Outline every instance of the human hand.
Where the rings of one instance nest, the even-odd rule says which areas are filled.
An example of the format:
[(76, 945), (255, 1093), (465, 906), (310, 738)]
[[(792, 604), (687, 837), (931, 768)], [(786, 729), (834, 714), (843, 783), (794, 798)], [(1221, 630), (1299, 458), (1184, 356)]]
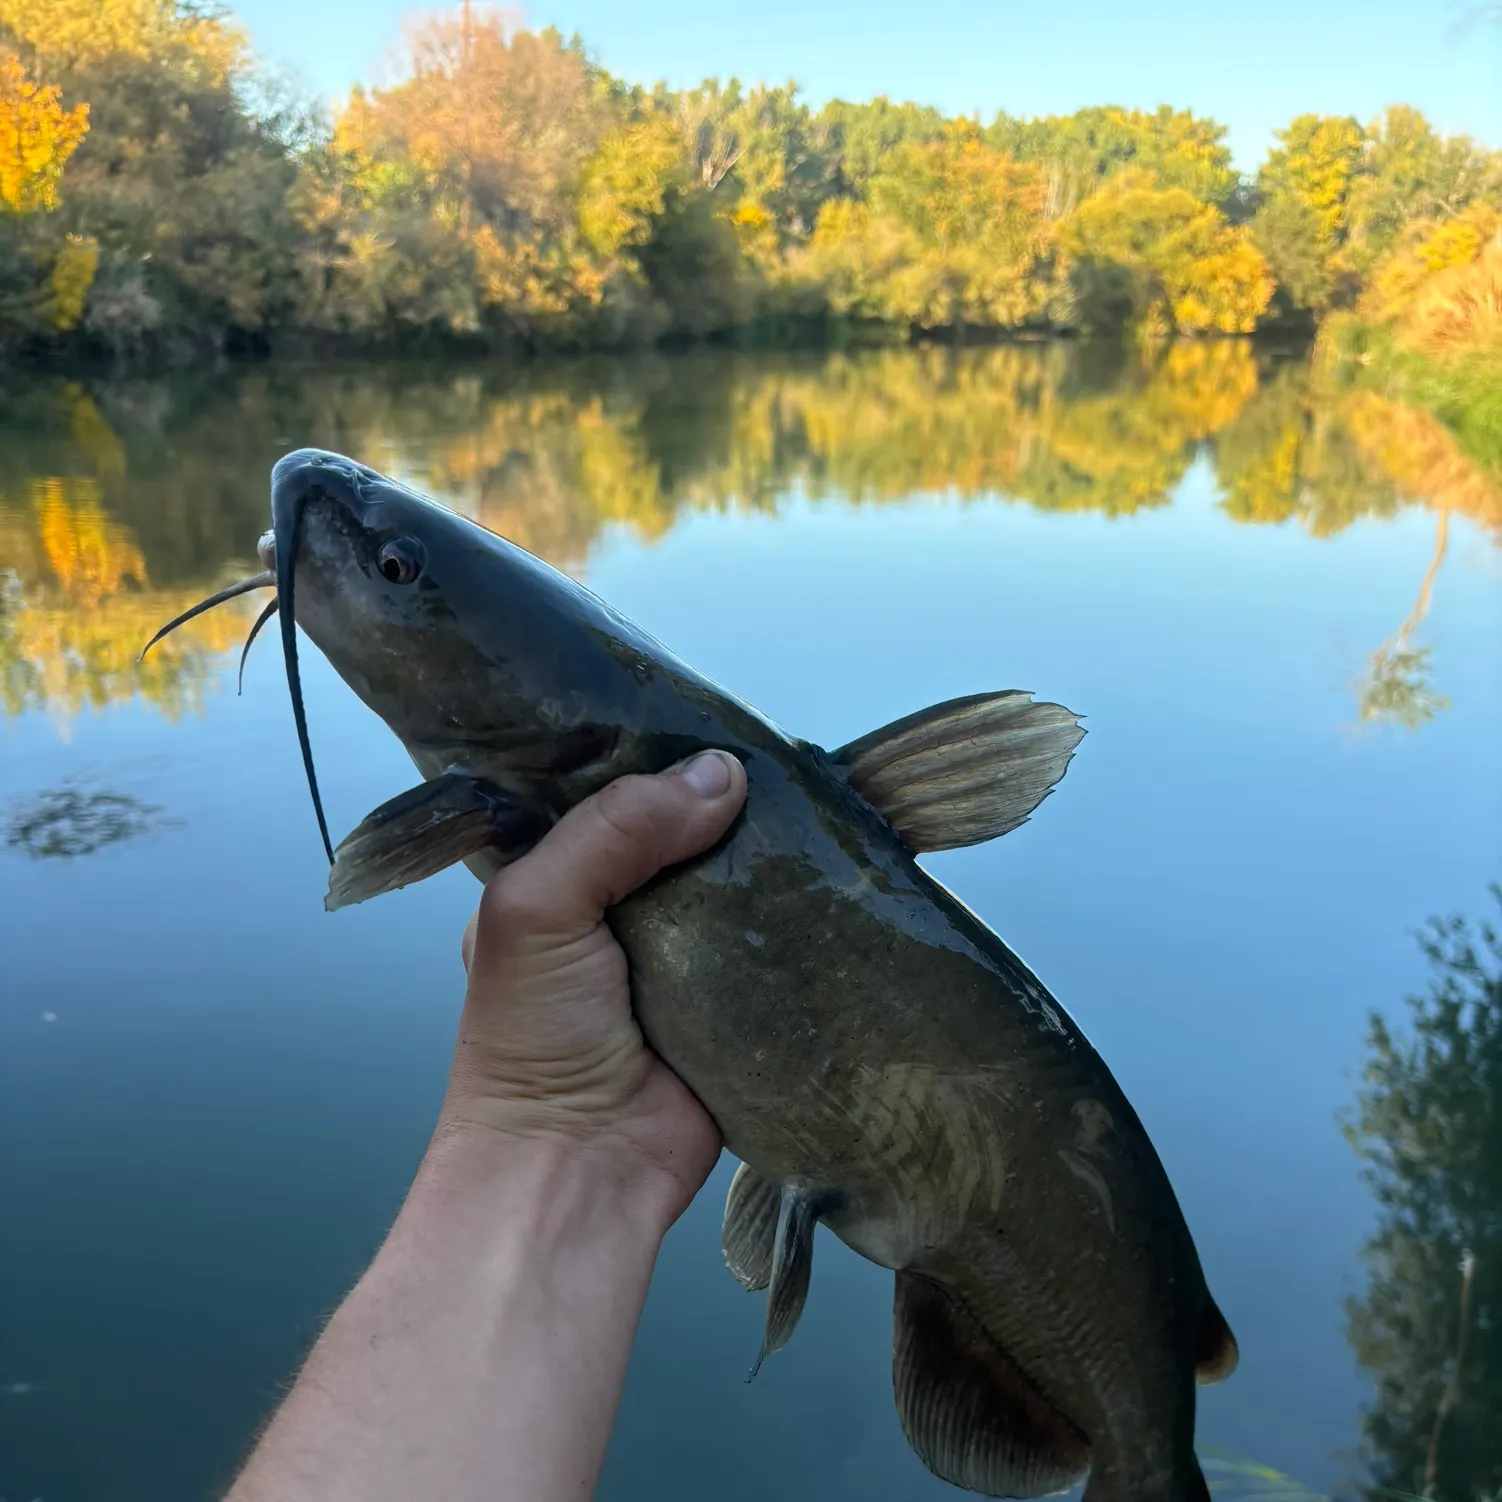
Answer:
[(377, 1502), (420, 1496), (574, 1502), (594, 1492), (661, 1237), (703, 1183), (719, 1154), (719, 1130), (693, 1094), (647, 1047), (631, 1014), (625, 957), (604, 920), (605, 911), (660, 870), (704, 851), (727, 830), (746, 797), (745, 769), (725, 753), (708, 753), (666, 774), (623, 778), (574, 809), (530, 853), (489, 882), (462, 946), (469, 979), (447, 1096), (430, 1150), (382, 1250), (324, 1330), (299, 1378), (230, 1495), (230, 1502)]
[(614, 1177), (645, 1178), (644, 1190), (660, 1194), (665, 1226), (680, 1214), (715, 1164), (720, 1145), (718, 1128), (694, 1095), (646, 1045), (630, 1009), (626, 958), (604, 920), (604, 912), (658, 872), (707, 849), (726, 831), (746, 798), (745, 770), (732, 755), (709, 751), (662, 775), (624, 777), (570, 811), (535, 849), (492, 879), (464, 936), (463, 953), (469, 981), (438, 1139), (477, 1128), (558, 1145), (596, 1157)]

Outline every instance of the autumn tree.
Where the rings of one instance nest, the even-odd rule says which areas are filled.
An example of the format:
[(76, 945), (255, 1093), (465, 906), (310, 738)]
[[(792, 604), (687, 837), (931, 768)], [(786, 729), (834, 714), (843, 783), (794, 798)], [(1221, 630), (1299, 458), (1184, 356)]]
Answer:
[(1275, 286), (1269, 269), (1246, 227), (1228, 225), (1218, 210), (1182, 188), (1166, 188), (1144, 170), (1116, 173), (1072, 214), (1061, 232), (1062, 243), (1075, 259), (1075, 276), (1086, 326), (1130, 321), (1153, 333), (1250, 333), (1266, 308)]
[[(1388, 363), (1375, 367), (1437, 412), (1502, 450), (1502, 407), (1489, 407), (1488, 320), (1498, 257), (1471, 242), (1486, 213), (1502, 212), (1502, 158), (1462, 137), (1440, 137), (1417, 111), (1397, 105), (1372, 124), (1307, 114), (1292, 121), (1251, 185), (1234, 171), (1221, 124), (1184, 110), (1103, 106), (1028, 121), (1000, 114), (987, 126), (885, 98), (810, 108), (794, 86), (709, 80), (688, 89), (626, 84), (591, 62), (578, 41), (512, 27), (497, 10), (470, 3), (411, 21), (396, 81), (355, 91), (330, 123), (268, 89), (239, 29), (197, 0), (0, 0), (0, 339), (127, 355), (183, 357), (300, 342), (374, 347), (427, 339), (523, 349), (635, 346), (666, 338), (804, 336), (857, 323), (883, 339), (971, 329), (1247, 334), (1272, 314), (1314, 322), (1351, 311), (1382, 338), (1328, 324), (1333, 348), (1450, 349), (1427, 386)], [(1425, 303), (1422, 337), (1394, 308)], [(1465, 362), (1488, 373), (1468, 384), (1454, 373)], [(1438, 255), (1445, 274), (1413, 267)]]
[(16, 53), (0, 50), (0, 205), (15, 214), (56, 209), (59, 182), (64, 166), (88, 131), (88, 105), (79, 104), (65, 111), (57, 85), (39, 85), (29, 76)]
[(1065, 215), (1119, 172), (1147, 172), (1164, 187), (1180, 189), (1225, 211), (1230, 205), (1240, 184), (1225, 142), (1225, 126), (1166, 106), (1152, 113), (1109, 106), (1083, 109), (1071, 115), (1022, 120), (1001, 113), (986, 131), (986, 140), (996, 148), (1043, 166), (1049, 191), (1049, 211), (1055, 215)]
[(1334, 307), (1351, 306), (1379, 262), (1415, 224), (1450, 218), (1479, 203), (1502, 207), (1502, 160), (1462, 136), (1440, 138), (1418, 110), (1395, 105), (1368, 128), (1349, 117), (1300, 116), (1278, 135), (1279, 142), (1257, 175), (1254, 234), (1279, 283), (1282, 310), (1321, 316)]
[(810, 266), (828, 282), (832, 304), (843, 313), (894, 320), (917, 328), (962, 330), (966, 325), (1014, 327), (1041, 320), (1050, 290), (1051, 231), (1043, 216), (1043, 185), (1039, 171), (985, 145), (974, 128), (961, 126), (951, 129), (941, 141), (901, 146), (869, 184), (866, 202), (838, 198), (824, 208), (810, 248)]
[(883, 167), (890, 153), (908, 144), (931, 144), (943, 139), (948, 125), (943, 115), (932, 107), (891, 101), (883, 95), (867, 103), (833, 100), (821, 110), (817, 122), (824, 134), (837, 173), (839, 189), (849, 196), (861, 196)]
[(78, 322), (98, 261), (98, 244), (91, 236), (59, 234), (48, 218), (59, 206), (59, 183), (64, 167), (88, 132), (88, 106), (81, 103), (65, 110), (57, 84), (37, 84), (16, 53), (0, 45), (0, 344), (68, 331)]
[(1478, 206), (1502, 209), (1502, 157), (1483, 149), (1465, 135), (1439, 136), (1420, 111), (1405, 105), (1392, 106), (1366, 130), (1362, 169), (1350, 186), (1348, 254), (1352, 264), (1364, 279), (1407, 230), (1427, 222), (1436, 226)]
[(553, 33), (512, 32), (499, 12), (466, 5), (460, 13), (425, 16), (407, 28), (406, 77), (388, 89), (356, 90), (336, 123), (331, 149), (309, 164), (312, 180), (303, 185), (304, 216), (317, 248), (305, 261), (312, 275), (310, 316), (339, 328), (437, 325), (455, 333), (495, 332), (528, 342), (568, 334), (578, 316), (599, 301), (601, 285), (596, 269), (581, 261), (574, 202), (582, 168), (610, 124), (603, 85), (579, 49)]
[(1320, 314), (1337, 301), (1351, 297), (1354, 287), (1351, 263), (1342, 254), (1349, 234), (1351, 186), (1363, 160), (1364, 138), (1360, 125), (1351, 117), (1300, 116), (1276, 135), (1279, 142), (1259, 171), (1256, 188), (1261, 202), (1253, 221), (1253, 235), (1280, 286), (1286, 310)]
[(263, 331), (280, 319), (289, 301), (292, 253), (286, 195), (296, 172), (274, 122), (250, 116), (240, 94), (252, 75), (242, 36), (222, 20), (182, 0), (0, 0), (0, 33), (32, 67), (61, 86), (65, 97), (89, 104), (89, 131), (68, 165), (66, 190), (49, 226), (56, 255), (74, 262), (65, 279), (75, 290), (84, 279), (79, 250), (66, 251), (69, 236), (95, 241), (97, 263), (79, 307), (81, 328), (90, 338), (117, 350), (174, 344), (197, 350)]
[(674, 116), (655, 110), (608, 133), (582, 171), (578, 200), (578, 222), (584, 240), (599, 259), (604, 283), (603, 302), (613, 333), (672, 332), (701, 336), (743, 322), (754, 293), (731, 220), (703, 185), (702, 162)]

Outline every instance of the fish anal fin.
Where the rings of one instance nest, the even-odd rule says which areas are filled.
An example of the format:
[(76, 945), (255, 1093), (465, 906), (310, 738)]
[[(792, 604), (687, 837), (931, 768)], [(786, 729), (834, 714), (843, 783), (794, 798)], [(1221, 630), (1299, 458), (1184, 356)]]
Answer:
[(372, 811), (337, 847), (324, 906), (333, 911), (424, 879), (484, 849), (498, 852), (505, 860), (516, 860), (536, 843), (548, 829), (547, 821), (490, 781), (453, 769), (404, 792)]
[(998, 1497), (1033, 1498), (1065, 1491), (1089, 1470), (1092, 1452), (1086, 1435), (1039, 1391), (1020, 1366), (992, 1340), (954, 1295), (919, 1273), (897, 1272), (894, 1319), (894, 1390), (901, 1424), (911, 1446), (933, 1473), (959, 1487)]
[(815, 1231), (823, 1205), (822, 1199), (806, 1187), (786, 1185), (781, 1188), (768, 1283), (766, 1321), (762, 1348), (749, 1376), (754, 1377), (767, 1357), (785, 1345), (790, 1338), (802, 1314), (810, 1282)]
[(844, 766), (852, 786), (889, 821), (914, 854), (976, 844), (1004, 834), (1024, 823), (1063, 776), (1084, 731), (1074, 713), (1057, 704), (1035, 701), (1024, 691), (1006, 691), (950, 700), (902, 718), (833, 752), (834, 761)]
[(722, 1246), (727, 1266), (744, 1288), (754, 1291), (765, 1289), (770, 1282), (775, 1240), (780, 1208), (780, 1190), (742, 1162), (734, 1175), (727, 1197), (722, 1228)]
[(1217, 1305), (1207, 1294), (1202, 1314), (1196, 1356), (1196, 1379), (1198, 1384), (1207, 1385), (1224, 1381), (1234, 1373), (1239, 1362), (1239, 1349), (1233, 1333)]

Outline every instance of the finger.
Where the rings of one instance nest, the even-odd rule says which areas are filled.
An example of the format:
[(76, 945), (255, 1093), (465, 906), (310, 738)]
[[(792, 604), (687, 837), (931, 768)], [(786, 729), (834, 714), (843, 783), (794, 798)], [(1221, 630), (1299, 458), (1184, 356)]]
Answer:
[(533, 851), (495, 877), (481, 900), (480, 927), (513, 936), (564, 938), (591, 932), (607, 910), (662, 869), (707, 850), (728, 828), (745, 801), (746, 773), (735, 756), (710, 750), (659, 776), (625, 776), (569, 811)]
[(461, 944), (461, 954), (464, 967), (467, 973), (471, 966), (475, 945), (479, 916), (478, 910), (470, 919), (463, 934)]

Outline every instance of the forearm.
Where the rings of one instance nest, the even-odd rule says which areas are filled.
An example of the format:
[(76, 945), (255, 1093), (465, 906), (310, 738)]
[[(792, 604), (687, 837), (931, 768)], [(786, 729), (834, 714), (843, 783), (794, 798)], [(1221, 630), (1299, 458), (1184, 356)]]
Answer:
[(659, 1243), (672, 1214), (648, 1172), (620, 1153), (501, 1136), (489, 1129), (472, 1128), (437, 1138), (384, 1247), (327, 1328), (227, 1502), (355, 1502), (433, 1497), (448, 1502), (575, 1502), (591, 1496), (604, 1455), (631, 1346)]

